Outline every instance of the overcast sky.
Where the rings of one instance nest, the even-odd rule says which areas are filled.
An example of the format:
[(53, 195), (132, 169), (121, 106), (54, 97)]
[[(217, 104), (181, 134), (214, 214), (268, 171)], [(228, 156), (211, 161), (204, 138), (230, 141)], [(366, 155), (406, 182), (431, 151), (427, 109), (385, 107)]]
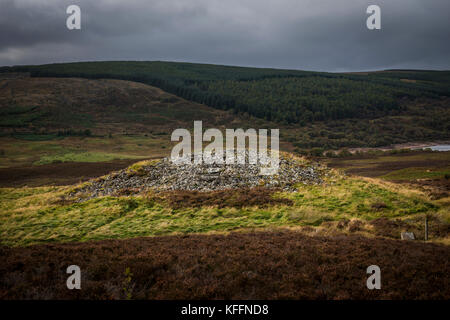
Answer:
[[(158, 60), (195, 62), (234, 65), (329, 71), (355, 71), (394, 68), (450, 69), (450, 0), (442, 0), (207, 0), (0, 0), (0, 65), (37, 64), (60, 62), (105, 60)], [(66, 26), (66, 7), (75, 3), (81, 7), (81, 30), (68, 30)], [(366, 9), (372, 3), (381, 7), (381, 30), (368, 30), (366, 26)]]

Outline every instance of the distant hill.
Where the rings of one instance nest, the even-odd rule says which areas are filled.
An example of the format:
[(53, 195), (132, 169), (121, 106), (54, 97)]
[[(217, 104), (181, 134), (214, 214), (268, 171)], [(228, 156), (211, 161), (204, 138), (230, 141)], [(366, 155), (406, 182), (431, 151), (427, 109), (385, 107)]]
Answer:
[[(8, 67), (0, 68), (0, 73), (27, 72), (33, 77), (74, 77), (92, 79), (115, 79), (135, 81), (154, 86), (188, 100), (222, 110), (231, 110), (238, 114), (245, 114), (289, 128), (285, 137), (300, 148), (326, 148), (377, 146), (421, 140), (446, 139), (450, 138), (450, 71), (393, 70), (361, 73), (331, 73), (291, 70), (239, 67), (201, 64), (166, 62), (134, 62), (116, 61), (112, 62), (90, 62)], [(30, 108), (29, 111), (37, 112), (32, 105), (18, 105), (13, 108)], [(113, 103), (115, 98), (112, 92), (107, 103)], [(112, 110), (107, 111), (120, 113), (125, 110)], [(125, 106), (132, 101), (124, 101)], [(202, 118), (197, 113), (197, 120)]]
[(0, 76), (0, 132), (17, 134), (31, 132), (39, 132), (54, 133), (61, 135), (85, 135), (90, 133), (103, 135), (114, 134), (136, 134), (168, 132), (180, 127), (191, 127), (194, 120), (202, 119), (206, 125), (217, 126), (232, 121), (236, 118), (232, 113), (215, 109), (210, 107), (183, 99), (152, 86), (130, 81), (108, 79), (100, 80), (92, 80), (76, 78), (32, 78), (22, 77), (2, 79)]
[(302, 123), (306, 121), (372, 117), (398, 113), (400, 105), (397, 99), (408, 98), (450, 96), (450, 72), (414, 71), (390, 71), (361, 74), (344, 74), (275, 69), (268, 69), (171, 62), (85, 62), (75, 63), (13, 67), (8, 71), (23, 71), (30, 72), (32, 76), (107, 78), (130, 80), (150, 84), (187, 99), (221, 109), (232, 109), (238, 112), (247, 112), (252, 115), (270, 120), (283, 121), (290, 123)]

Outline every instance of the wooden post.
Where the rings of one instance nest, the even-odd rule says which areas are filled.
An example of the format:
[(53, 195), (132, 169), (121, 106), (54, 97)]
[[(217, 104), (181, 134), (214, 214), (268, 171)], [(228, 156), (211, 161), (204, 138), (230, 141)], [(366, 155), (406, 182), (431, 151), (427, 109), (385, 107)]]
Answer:
[(426, 214), (425, 219), (425, 241), (429, 240), (428, 239), (428, 217)]

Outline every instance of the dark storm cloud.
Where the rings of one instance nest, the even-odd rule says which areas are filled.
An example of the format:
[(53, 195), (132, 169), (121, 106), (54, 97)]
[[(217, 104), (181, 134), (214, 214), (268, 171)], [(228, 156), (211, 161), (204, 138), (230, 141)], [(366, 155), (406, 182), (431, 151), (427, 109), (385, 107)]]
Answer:
[[(367, 70), (386, 68), (419, 68), (450, 69), (450, 22), (448, 18), (450, 4), (449, 0), (399, 0), (395, 1), (341, 0), (170, 0), (127, 1), (111, 0), (84, 1), (66, 0), (1, 0), (0, 17), (0, 65), (33, 64), (69, 61), (104, 60), (166, 60), (333, 71)], [(69, 31), (66, 27), (66, 7), (72, 4), (80, 5), (82, 13), (82, 30)], [(382, 30), (371, 31), (366, 28), (366, 8), (371, 4), (380, 5), (382, 13)]]

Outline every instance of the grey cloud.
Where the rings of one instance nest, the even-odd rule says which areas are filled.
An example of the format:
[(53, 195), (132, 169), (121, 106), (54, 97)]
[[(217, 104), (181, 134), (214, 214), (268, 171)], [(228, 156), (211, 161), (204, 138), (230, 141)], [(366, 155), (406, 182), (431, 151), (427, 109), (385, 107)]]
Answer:
[[(448, 18), (450, 3), (446, 0), (400, 0), (394, 1), (376, 0), (254, 0), (250, 1), (234, 0), (223, 1), (213, 0), (132, 0), (128, 1), (110, 0), (91, 1), (57, 0), (2, 0), (0, 15), (0, 65), (51, 63), (67, 61), (106, 60), (168, 60), (269, 67), (292, 68), (309, 70), (342, 71), (370, 70), (386, 68), (419, 68), (450, 69), (450, 22)], [(78, 4), (82, 11), (82, 31), (70, 31), (65, 28), (66, 9), (69, 4)], [(382, 30), (368, 31), (365, 25), (367, 16), (365, 12), (368, 4), (379, 4), (382, 11)]]

